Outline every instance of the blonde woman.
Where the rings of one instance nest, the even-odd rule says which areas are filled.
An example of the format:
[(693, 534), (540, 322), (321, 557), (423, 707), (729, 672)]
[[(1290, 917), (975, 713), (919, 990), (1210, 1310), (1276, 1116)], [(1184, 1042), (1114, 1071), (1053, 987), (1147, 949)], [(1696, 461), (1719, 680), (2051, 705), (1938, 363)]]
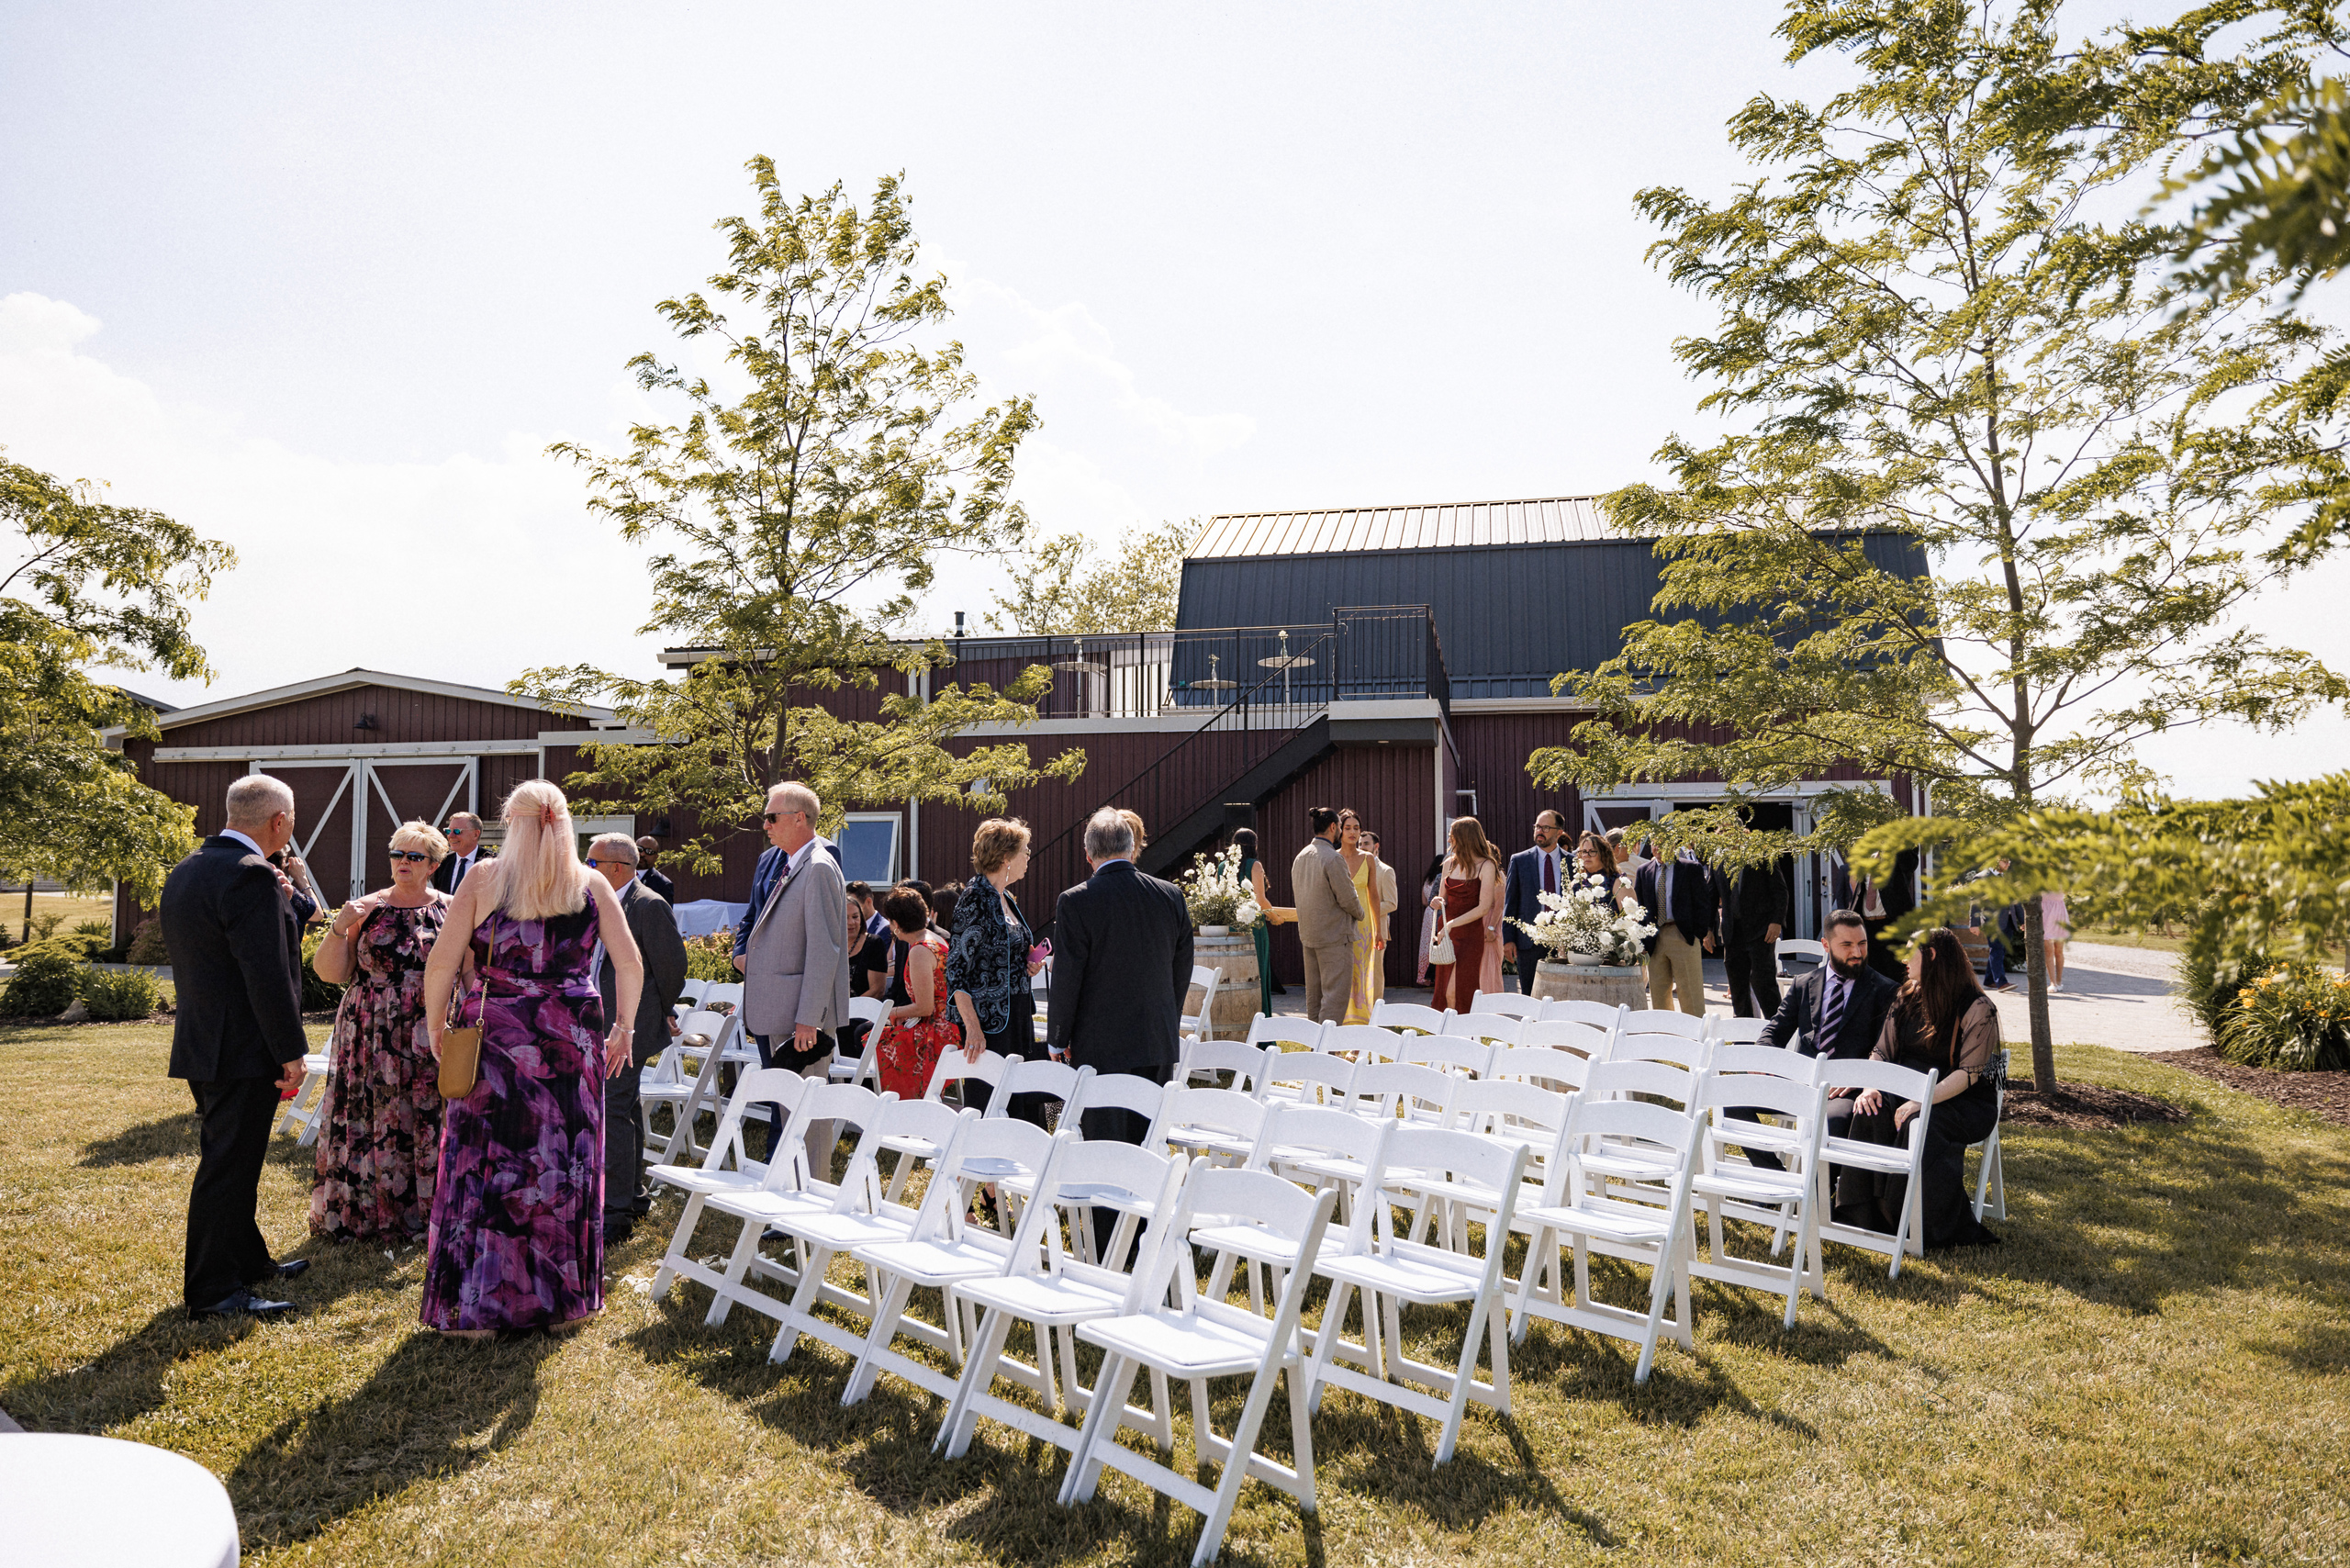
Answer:
[(1504, 888), (1500, 861), (1476, 818), (1464, 817), (1454, 820), (1449, 835), (1451, 852), (1444, 861), (1439, 931), (1451, 935), (1456, 958), (1452, 964), (1431, 964), (1435, 1007), (1468, 1014), (1484, 979), (1488, 928), (1496, 918)]
[(1383, 991), (1384, 928), (1377, 875), (1378, 858), (1363, 847), (1363, 832), (1358, 814), (1350, 809), (1340, 810), (1340, 857), (1364, 912), (1355, 924), (1350, 958), (1351, 988), (1342, 1023), (1351, 1025), (1368, 1024), (1373, 1005)]
[[(517, 787), (502, 808), (507, 838), (500, 855), (474, 868), (451, 901), (447, 924), (472, 940), (436, 944), (426, 971), (425, 1014), (436, 1059), (461, 965), (474, 970), (460, 1021), (482, 1028), (479, 1071), (471, 1093), (448, 1103), (423, 1291), (422, 1322), (452, 1337), (483, 1338), (501, 1328), (573, 1327), (602, 1307), (604, 1079), (626, 1069), (643, 979), (642, 961), (612, 886), (580, 862), (565, 796), (551, 782), (534, 779)], [(599, 943), (614, 976), (615, 1022), (606, 1028), (594, 965)]]
[(337, 910), (312, 961), (318, 975), (330, 983), (348, 984), (331, 1028), (331, 1069), (321, 1102), (310, 1215), (311, 1231), (321, 1238), (408, 1242), (423, 1238), (431, 1213), (443, 1115), (435, 1063), (424, 1018), (425, 970), (451, 899), (430, 884), (449, 846), (443, 835), (427, 823), (415, 820), (400, 825), (388, 841), (392, 884)]

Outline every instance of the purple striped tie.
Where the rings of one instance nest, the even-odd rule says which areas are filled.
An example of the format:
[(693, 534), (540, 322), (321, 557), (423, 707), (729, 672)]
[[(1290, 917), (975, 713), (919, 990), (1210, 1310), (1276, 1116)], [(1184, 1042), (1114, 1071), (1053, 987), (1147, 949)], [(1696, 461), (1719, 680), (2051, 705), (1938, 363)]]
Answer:
[(1815, 1054), (1825, 1057), (1832, 1054), (1835, 1036), (1850, 989), (1850, 983), (1841, 976), (1830, 973), (1827, 980), (1826, 994), (1816, 1032)]

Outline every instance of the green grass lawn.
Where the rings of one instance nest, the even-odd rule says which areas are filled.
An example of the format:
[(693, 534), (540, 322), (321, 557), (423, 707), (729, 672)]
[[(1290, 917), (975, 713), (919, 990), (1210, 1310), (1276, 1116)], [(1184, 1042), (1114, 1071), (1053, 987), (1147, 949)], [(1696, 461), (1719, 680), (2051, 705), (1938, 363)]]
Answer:
[(2084, 927), (2074, 931), (2073, 940), (2102, 945), (2139, 948), (2177, 954), (2185, 951), (2186, 938), (2182, 935), (2167, 935), (2154, 932), (2126, 931)]
[[(2193, 1108), (2188, 1123), (2113, 1132), (2010, 1132), (2007, 1247), (1913, 1262), (1889, 1282), (1880, 1260), (1832, 1249), (1829, 1296), (1784, 1334), (1772, 1300), (1700, 1283), (1695, 1355), (1667, 1346), (1647, 1387), (1631, 1383), (1632, 1348), (1539, 1324), (1518, 1356), (1513, 1415), (1471, 1409), (1455, 1462), (1432, 1468), (1433, 1426), (1333, 1391), (1315, 1424), (1323, 1506), (1311, 1520), (1270, 1488), (1248, 1489), (1224, 1553), (1229, 1563), (2036, 1563), (2341, 1561), (2350, 1524), (2350, 1135), (2170, 1069), (2093, 1047), (2065, 1047), (2065, 1076), (2148, 1091)], [(701, 1326), (708, 1296), (686, 1286), (657, 1305), (643, 1294), (676, 1210), (668, 1202), (614, 1260), (610, 1310), (579, 1336), (445, 1344), (416, 1324), (420, 1253), (307, 1242), (308, 1154), (279, 1139), (263, 1178), (263, 1226), (281, 1249), (315, 1258), (294, 1324), (186, 1323), (177, 1305), (185, 1194), (195, 1155), (186, 1092), (163, 1078), (163, 1027), (0, 1031), (0, 1406), (30, 1428), (104, 1432), (183, 1450), (221, 1475), (238, 1506), (250, 1562), (396, 1563), (1184, 1563), (1199, 1521), (1113, 1473), (1087, 1508), (1058, 1509), (1059, 1451), (987, 1425), (964, 1461), (931, 1457), (938, 1405), (887, 1379), (865, 1407), (839, 1407), (845, 1358), (807, 1342), (783, 1370), (767, 1364), (767, 1324), (741, 1311), (721, 1330)], [(1405, 1321), (1421, 1354), (1458, 1346), (1457, 1316), (1434, 1311)]]

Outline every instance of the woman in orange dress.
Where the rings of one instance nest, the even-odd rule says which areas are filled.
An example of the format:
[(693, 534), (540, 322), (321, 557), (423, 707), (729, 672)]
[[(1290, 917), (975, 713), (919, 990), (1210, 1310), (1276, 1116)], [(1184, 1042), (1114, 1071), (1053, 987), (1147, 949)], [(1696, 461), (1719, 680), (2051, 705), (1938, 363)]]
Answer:
[(1439, 930), (1449, 934), (1455, 948), (1455, 962), (1448, 965), (1431, 965), (1435, 1007), (1467, 1014), (1484, 979), (1488, 925), (1499, 910), (1503, 885), (1500, 862), (1476, 818), (1463, 817), (1454, 820), (1450, 831), (1451, 852), (1442, 866), (1442, 905)]
[(950, 1004), (947, 974), (948, 941), (929, 928), (930, 908), (912, 889), (898, 888), (879, 901), (879, 909), (903, 949), (902, 991), (911, 1001), (890, 1009), (877, 1050), (878, 1084), (882, 1092), (894, 1092), (902, 1100), (921, 1099), (925, 1093), (941, 1051), (959, 1042), (960, 1029)]

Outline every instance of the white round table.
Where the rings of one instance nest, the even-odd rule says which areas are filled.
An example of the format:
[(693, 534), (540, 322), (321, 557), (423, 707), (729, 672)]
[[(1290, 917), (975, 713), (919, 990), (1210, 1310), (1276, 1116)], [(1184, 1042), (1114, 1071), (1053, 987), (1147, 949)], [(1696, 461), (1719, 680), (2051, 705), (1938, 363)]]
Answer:
[(17, 1568), (238, 1568), (241, 1540), (233, 1509), (221, 1483), (206, 1468), (174, 1452), (140, 1443), (84, 1435), (26, 1433), (0, 1435), (0, 1557)]

